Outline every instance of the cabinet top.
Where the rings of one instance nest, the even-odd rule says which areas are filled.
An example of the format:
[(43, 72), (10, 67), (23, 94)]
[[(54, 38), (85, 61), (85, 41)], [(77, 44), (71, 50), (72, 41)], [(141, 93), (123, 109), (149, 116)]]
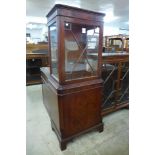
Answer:
[(87, 10), (79, 8), (66, 5), (58, 4), (56, 4), (50, 11), (46, 16), (48, 18), (48, 22), (50, 18), (51, 21), (51, 15), (53, 19), (54, 17), (59, 15), (60, 16), (70, 17), (74, 18), (78, 18), (90, 20), (101, 21), (103, 22), (103, 18), (105, 15), (105, 13), (95, 12), (96, 11)]

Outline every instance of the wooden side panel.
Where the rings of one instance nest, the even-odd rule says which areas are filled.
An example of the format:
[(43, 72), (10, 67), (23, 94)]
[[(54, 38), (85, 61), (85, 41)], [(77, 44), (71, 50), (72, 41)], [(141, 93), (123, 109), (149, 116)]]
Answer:
[(59, 104), (62, 104), (63, 109), (63, 113), (64, 133), (63, 132), (64, 137), (72, 136), (73, 135), (80, 132), (90, 128), (100, 123), (101, 123), (101, 96), (102, 98), (101, 91), (101, 87), (97, 87), (99, 88), (93, 88), (88, 90), (84, 90), (79, 92), (74, 92), (74, 93), (62, 96), (62, 102)]
[(55, 126), (53, 126), (53, 128), (57, 127), (56, 128), (60, 133), (60, 129), (59, 116), (58, 101), (58, 99), (57, 94), (50, 88), (49, 87), (47, 83), (43, 80), (42, 90), (43, 92), (43, 102), (46, 108), (50, 118), (52, 120), (52, 124), (53, 122)]

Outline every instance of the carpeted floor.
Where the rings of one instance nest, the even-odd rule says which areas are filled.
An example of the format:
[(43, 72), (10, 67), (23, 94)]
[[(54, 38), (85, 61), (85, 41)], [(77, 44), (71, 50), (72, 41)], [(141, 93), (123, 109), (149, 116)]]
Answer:
[(26, 111), (27, 115), (26, 126), (27, 136), (26, 149), (27, 155), (128, 155), (129, 153), (129, 111), (125, 109), (119, 111), (108, 115), (103, 118), (103, 121), (105, 125), (105, 130), (101, 133), (94, 131), (90, 132), (79, 137), (74, 139), (73, 142), (68, 143), (66, 151), (61, 151), (59, 147), (59, 143), (55, 134), (51, 129), (49, 118), (45, 108), (44, 107), (42, 99), (42, 90), (41, 85), (37, 85), (33, 86), (26, 86), (27, 98), (27, 107)]

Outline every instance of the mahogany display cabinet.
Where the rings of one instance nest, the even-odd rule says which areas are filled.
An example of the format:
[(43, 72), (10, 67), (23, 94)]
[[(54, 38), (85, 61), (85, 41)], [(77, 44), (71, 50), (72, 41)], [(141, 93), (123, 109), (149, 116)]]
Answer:
[[(116, 111), (123, 108), (129, 108), (129, 53), (125, 52), (119, 52), (112, 53), (108, 52), (106, 53), (102, 53), (102, 61), (103, 59), (102, 72), (103, 87), (102, 92), (103, 90), (102, 97), (102, 104), (101, 108), (102, 110), (101, 115), (103, 116)], [(97, 54), (95, 53), (91, 53), (89, 56), (93, 59), (97, 58)]]
[(118, 110), (124, 108), (129, 108), (129, 53), (125, 52), (121, 53), (104, 53), (102, 54), (103, 64), (102, 71), (103, 87), (104, 87), (103, 91), (102, 110), (102, 116)]
[[(92, 130), (97, 130), (102, 133), (103, 127), (101, 112), (102, 96), (102, 91), (103, 81), (101, 77), (102, 55), (103, 29), (103, 18), (105, 14), (86, 10), (78, 8), (57, 4), (53, 8), (47, 15), (48, 22), (49, 42), (50, 64), (50, 68), (42, 68), (41, 70), (43, 85), (42, 84), (43, 96), (43, 101), (49, 115), (51, 123), (52, 128), (55, 132), (58, 138), (60, 145), (61, 150), (66, 149), (67, 142), (71, 140), (75, 137)], [(97, 57), (93, 60), (90, 56), (91, 53), (96, 53)]]

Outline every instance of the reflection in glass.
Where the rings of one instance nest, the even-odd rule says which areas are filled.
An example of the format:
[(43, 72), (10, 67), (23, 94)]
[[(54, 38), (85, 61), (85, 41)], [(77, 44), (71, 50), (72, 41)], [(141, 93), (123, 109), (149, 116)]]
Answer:
[[(64, 24), (65, 34), (65, 80), (79, 79), (82, 78), (86, 77), (97, 76), (98, 56), (99, 33), (99, 27), (94, 26), (70, 23), (65, 22)], [(97, 56), (95, 57), (90, 56), (95, 53)]]
[(57, 55), (58, 53), (57, 48), (58, 50), (57, 39), (57, 28), (56, 23), (55, 23), (51, 25), (50, 28), (50, 35), (51, 49), (51, 57), (52, 71), (52, 75), (58, 80), (59, 80), (58, 77), (58, 55)]

